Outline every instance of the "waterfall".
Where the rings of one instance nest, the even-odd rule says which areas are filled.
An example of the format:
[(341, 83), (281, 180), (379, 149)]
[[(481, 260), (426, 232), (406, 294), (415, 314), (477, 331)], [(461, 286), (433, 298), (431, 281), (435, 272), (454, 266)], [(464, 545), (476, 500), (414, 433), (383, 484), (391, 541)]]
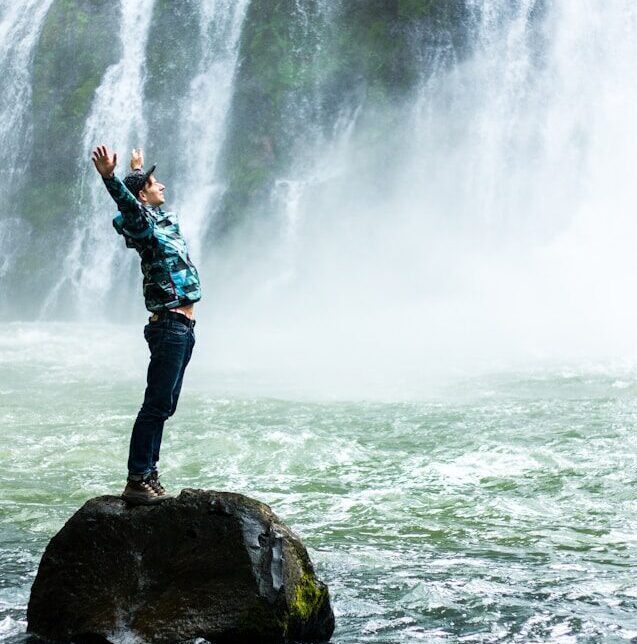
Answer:
[[(414, 123), (420, 148), (411, 152), (410, 166), (420, 181), (429, 184), (426, 196), (436, 204), (443, 203), (473, 234), (476, 225), (492, 232), (500, 241), (506, 234), (512, 242), (528, 245), (529, 237), (542, 243), (562, 232), (576, 219), (581, 206), (590, 196), (590, 188), (605, 171), (600, 167), (591, 175), (600, 157), (592, 145), (596, 131), (608, 142), (623, 143), (635, 129), (626, 106), (634, 97), (635, 83), (631, 68), (636, 59), (635, 34), (635, 8), (631, 2), (606, 3), (596, 0), (549, 3), (537, 0), (471, 0), (474, 24), (468, 26), (474, 45), (471, 57), (437, 82), (434, 93), (424, 86), (419, 120)], [(620, 163), (611, 162), (617, 172), (624, 173), (631, 154)], [(614, 118), (607, 112), (612, 100), (617, 101)], [(622, 138), (617, 129), (623, 129), (628, 136)]]
[[(135, 254), (124, 248), (120, 238), (114, 236), (110, 221), (115, 207), (88, 161), (91, 149), (101, 142), (119, 152), (117, 174), (123, 176), (128, 170), (128, 161), (131, 148), (152, 143), (153, 132), (149, 137), (145, 91), (148, 39), (152, 37), (153, 0), (140, 3), (122, 2), (120, 33), (122, 48), (121, 60), (109, 68), (96, 92), (83, 136), (83, 154), (79, 161), (78, 205), (79, 219), (64, 273), (44, 304), (43, 315), (56, 305), (62, 292), (70, 287), (77, 311), (94, 315), (96, 311), (103, 311), (107, 300), (128, 303), (126, 296), (135, 291), (135, 301), (139, 301), (139, 289), (131, 289), (131, 282), (137, 282), (139, 277), (132, 267), (137, 261)], [(199, 46), (203, 56), (191, 70), (175, 70), (175, 74), (192, 75), (188, 92), (183, 96), (167, 97), (178, 104), (179, 122), (172, 124), (174, 135), (170, 148), (161, 152), (165, 155), (176, 155), (178, 188), (173, 191), (169, 181), (167, 207), (188, 215), (180, 220), (194, 257), (200, 254), (200, 241), (207, 218), (213, 210), (219, 188), (216, 182), (216, 161), (224, 134), (224, 122), (230, 101), (241, 26), (248, 1), (202, 0), (199, 4)], [(159, 179), (165, 181), (161, 164), (156, 171)]]
[(110, 149), (118, 151), (117, 174), (122, 175), (129, 171), (128, 164), (131, 148), (143, 145), (146, 137), (146, 131), (142, 97), (143, 93), (145, 50), (155, 0), (143, 0), (133, 3), (121, 0), (121, 19), (119, 36), (122, 46), (121, 60), (109, 68), (96, 92), (84, 130), (82, 155), (79, 160), (78, 220), (73, 241), (68, 252), (67, 267), (60, 280), (53, 288), (43, 308), (43, 316), (56, 300), (62, 288), (73, 290), (72, 302), (79, 315), (92, 316), (103, 307), (103, 299), (110, 288), (115, 271), (115, 262), (118, 257), (126, 264), (133, 258), (123, 256), (124, 251), (119, 244), (114, 243), (109, 214), (113, 212), (113, 204), (100, 181), (95, 181), (95, 171), (90, 159), (90, 152), (98, 144), (107, 144)]
[[(430, 25), (409, 24), (414, 56), (424, 66), (411, 93), (392, 101), (375, 102), (367, 89), (353, 131), (342, 146), (322, 147), (321, 167), (332, 169), (319, 184), (304, 177), (280, 176), (274, 194), (282, 229), (271, 250), (264, 248), (262, 226), (255, 227), (263, 259), (253, 259), (253, 280), (245, 279), (245, 259), (238, 260), (223, 274), (224, 311), (239, 309), (229, 345), (238, 352), (247, 336), (276, 337), (263, 360), (271, 364), (302, 347), (304, 360), (331, 364), (372, 362), (394, 367), (402, 360), (412, 366), (468, 360), (632, 353), (637, 308), (631, 295), (637, 262), (634, 251), (637, 153), (634, 107), (637, 102), (637, 6), (629, 0), (608, 3), (601, 0), (466, 0), (465, 51), (440, 29), (437, 40), (423, 44)], [(304, 159), (315, 158), (316, 148), (308, 146), (298, 154), (300, 168)], [(241, 270), (240, 293), (228, 275)], [(265, 301), (262, 284), (280, 288)], [(294, 221), (292, 250), (290, 246), (290, 211)]]
[(30, 154), (31, 129), (29, 119), (31, 103), (31, 74), (33, 54), (42, 25), (52, 0), (30, 0), (20, 3), (4, 0), (0, 5), (0, 68), (2, 72), (0, 76), (0, 200), (3, 204), (2, 227), (0, 234), (0, 280), (9, 275), (13, 267), (16, 249), (23, 248), (28, 239), (28, 227), (17, 214), (12, 206), (12, 197), (20, 186)]
[(203, 54), (187, 95), (182, 101), (182, 118), (178, 132), (181, 179), (176, 197), (177, 211), (187, 213), (187, 217), (182, 218), (182, 227), (190, 242), (190, 252), (197, 260), (201, 255), (201, 245), (204, 227), (212, 223), (206, 219), (214, 209), (214, 202), (219, 196), (221, 188), (217, 181), (217, 160), (224, 136), (224, 128), (231, 97), (241, 28), (249, 0), (203, 0), (201, 7), (200, 37)]
[(15, 179), (19, 179), (28, 159), (30, 131), (29, 114), (31, 99), (31, 67), (34, 49), (44, 19), (53, 0), (29, 0), (19, 3), (8, 0), (4, 0), (0, 6), (0, 68), (3, 72), (0, 76), (0, 198), (5, 200)]
[[(614, 338), (626, 338), (637, 310), (625, 302), (634, 266), (632, 250), (636, 124), (631, 111), (637, 99), (637, 8), (631, 0), (451, 0), (439, 3), (358, 3), (322, 0), (283, 0), (271, 7), (245, 0), (191, 0), (187, 3), (131, 2), (120, 1), (119, 52), (106, 52), (90, 87), (78, 157), (56, 161), (75, 167), (74, 179), (48, 177), (47, 190), (75, 194), (69, 238), (57, 237), (50, 258), (37, 258), (33, 279), (45, 284), (44, 318), (75, 310), (112, 318), (111, 312), (141, 308), (137, 259), (113, 232), (110, 222), (115, 209), (88, 160), (91, 147), (102, 142), (119, 150), (119, 174), (124, 174), (132, 146), (146, 146), (148, 163), (158, 162), (157, 177), (167, 185), (167, 205), (176, 211), (212, 302), (222, 290), (226, 307), (273, 325), (302, 308), (307, 318), (330, 317), (381, 319), (373, 341), (390, 336), (409, 318), (411, 327), (397, 333), (407, 342), (425, 343), (413, 329), (425, 329), (428, 337), (464, 338), (462, 326), (517, 342), (519, 334), (542, 347), (554, 328), (556, 345), (569, 335), (566, 329), (612, 328)], [(21, 253), (29, 280), (29, 243), (49, 233), (39, 200), (24, 214), (11, 194), (22, 180), (37, 184), (25, 161), (33, 156), (30, 128), (31, 61), (41, 28), (56, 8), (66, 17), (59, 0), (28, 0), (28, 12), (9, 2), (0, 3), (0, 114), (0, 195), (7, 201), (0, 238), (0, 275), (15, 271), (14, 253)], [(7, 303), (22, 297), (5, 279), (1, 295)], [(68, 85), (80, 92), (83, 78)], [(61, 115), (73, 115), (74, 103)]]

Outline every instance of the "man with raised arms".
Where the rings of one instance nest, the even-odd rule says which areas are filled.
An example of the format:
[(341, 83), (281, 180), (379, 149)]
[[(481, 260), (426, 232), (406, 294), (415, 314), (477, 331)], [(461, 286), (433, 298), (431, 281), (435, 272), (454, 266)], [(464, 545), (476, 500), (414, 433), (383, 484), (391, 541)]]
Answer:
[(167, 418), (174, 414), (181, 389), (185, 370), (189, 362), (195, 342), (194, 303), (200, 300), (201, 294), (198, 272), (191, 260), (175, 213), (163, 210), (165, 186), (154, 177), (155, 164), (147, 171), (143, 171), (143, 156), (141, 150), (133, 150), (130, 164), (131, 172), (121, 181), (114, 173), (118, 157), (102, 145), (93, 150), (92, 159), (109, 193), (118, 206), (119, 212), (112, 222), (116, 230), (123, 237), (127, 247), (135, 249), (140, 254), (145, 306), (152, 313), (144, 330), (144, 336), (149, 346), (150, 356), (144, 400), (133, 427), (130, 443), (128, 462), (128, 478), (122, 497), (133, 504), (153, 504), (170, 497), (159, 480), (157, 467), (164, 424)]

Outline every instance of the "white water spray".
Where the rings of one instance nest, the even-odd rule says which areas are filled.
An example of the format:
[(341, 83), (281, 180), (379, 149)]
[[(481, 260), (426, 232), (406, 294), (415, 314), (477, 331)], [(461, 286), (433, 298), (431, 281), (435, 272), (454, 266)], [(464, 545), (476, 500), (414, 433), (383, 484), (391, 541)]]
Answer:
[(365, 133), (360, 130), (353, 136), (347, 164), (337, 157), (343, 172), (321, 186), (320, 195), (311, 183), (304, 194), (294, 193), (297, 249), (291, 254), (299, 263), (287, 271), (297, 279), (265, 302), (260, 286), (269, 274), (268, 262), (254, 261), (254, 295), (247, 295), (245, 274), (235, 283), (230, 280), (216, 305), (233, 316), (215, 356), (217, 361), (260, 368), (321, 368), (385, 374), (463, 367), (500, 368), (515, 362), (609, 356), (634, 357), (637, 308), (632, 295), (637, 268), (635, 206), (637, 199), (637, 123), (633, 117), (637, 98), (637, 8), (632, 1), (566, 0), (559, 2), (477, 0), (470, 3), (475, 23), (467, 26), (473, 51), (467, 61), (426, 69), (421, 87), (402, 115), (403, 149), (385, 158), (386, 174), (369, 181), (360, 148)]

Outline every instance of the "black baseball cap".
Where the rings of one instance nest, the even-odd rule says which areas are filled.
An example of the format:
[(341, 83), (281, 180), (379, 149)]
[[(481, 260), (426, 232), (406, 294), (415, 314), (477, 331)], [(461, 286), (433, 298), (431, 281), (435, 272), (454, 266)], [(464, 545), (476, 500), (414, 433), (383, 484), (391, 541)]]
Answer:
[(137, 198), (139, 191), (144, 188), (150, 176), (154, 171), (157, 165), (153, 165), (150, 169), (144, 172), (144, 171), (140, 169), (134, 170), (127, 175), (126, 176), (123, 181), (128, 190)]

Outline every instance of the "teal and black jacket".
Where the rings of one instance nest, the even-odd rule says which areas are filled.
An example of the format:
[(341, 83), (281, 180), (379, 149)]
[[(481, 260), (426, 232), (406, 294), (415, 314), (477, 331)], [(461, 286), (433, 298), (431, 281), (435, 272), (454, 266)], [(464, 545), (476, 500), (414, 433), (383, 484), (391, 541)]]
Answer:
[(127, 247), (136, 249), (141, 258), (141, 268), (143, 275), (143, 290), (146, 308), (153, 312), (165, 310), (194, 303), (201, 299), (200, 281), (197, 271), (188, 254), (186, 243), (181, 233), (176, 213), (166, 212), (160, 207), (147, 206), (138, 201), (118, 177), (104, 178), (105, 186), (119, 208), (119, 213), (113, 220), (113, 225), (118, 233), (123, 236)]

